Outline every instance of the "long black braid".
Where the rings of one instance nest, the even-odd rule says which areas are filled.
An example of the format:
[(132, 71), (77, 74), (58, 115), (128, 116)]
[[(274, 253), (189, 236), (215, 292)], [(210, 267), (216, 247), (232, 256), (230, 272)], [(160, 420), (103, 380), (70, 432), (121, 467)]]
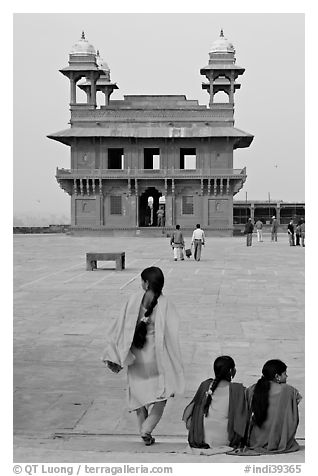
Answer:
[(264, 422), (267, 418), (268, 407), (269, 403), (269, 392), (271, 385), (271, 381), (275, 379), (275, 375), (281, 375), (287, 368), (286, 364), (280, 360), (274, 359), (266, 362), (263, 367), (262, 372), (262, 376), (257, 382), (255, 386), (251, 404), (251, 407), (253, 415), (253, 419), (257, 426), (261, 427)]
[[(164, 284), (164, 276), (160, 268), (156, 267), (148, 267), (141, 273), (141, 277), (143, 281), (148, 282), (148, 290), (145, 292), (143, 300), (146, 302), (146, 308), (145, 317), (148, 317), (152, 314), (153, 310), (157, 304), (159, 296), (161, 295)], [(143, 348), (146, 342), (148, 322), (142, 320), (137, 323), (133, 339), (133, 344), (136, 348), (141, 349)], [(153, 296), (149, 304), (147, 304), (147, 291), (149, 294), (149, 290)]]
[(209, 408), (211, 404), (212, 400), (212, 396), (219, 384), (223, 380), (230, 382), (232, 377), (231, 372), (235, 367), (235, 363), (233, 359), (229, 356), (220, 356), (215, 360), (214, 365), (214, 369), (215, 377), (209, 390), (207, 394), (203, 410), (205, 416), (207, 417), (209, 413)]

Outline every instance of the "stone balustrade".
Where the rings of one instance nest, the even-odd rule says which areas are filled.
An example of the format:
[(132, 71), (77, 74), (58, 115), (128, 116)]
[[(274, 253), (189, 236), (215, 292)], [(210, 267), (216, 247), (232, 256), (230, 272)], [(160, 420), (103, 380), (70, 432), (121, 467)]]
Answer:
[(190, 170), (184, 169), (167, 168), (163, 169), (100, 169), (72, 169), (56, 168), (56, 177), (59, 179), (82, 178), (109, 179), (124, 178), (204, 178), (211, 178), (215, 177), (222, 178), (240, 178), (240, 179), (246, 175), (246, 169), (202, 169), (204, 168)]

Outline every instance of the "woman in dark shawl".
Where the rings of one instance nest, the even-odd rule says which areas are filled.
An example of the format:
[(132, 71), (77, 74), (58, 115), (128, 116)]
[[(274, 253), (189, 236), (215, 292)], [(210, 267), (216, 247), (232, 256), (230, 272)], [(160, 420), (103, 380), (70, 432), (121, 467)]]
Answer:
[(299, 421), (298, 410), (298, 404), (302, 398), (297, 389), (287, 384), (287, 367), (285, 363), (280, 360), (269, 360), (264, 365), (262, 371), (262, 375), (257, 383), (248, 388), (247, 393), (250, 417), (250, 423), (248, 448), (258, 454), (263, 454), (284, 453), (297, 451), (299, 447), (295, 437)]
[(215, 379), (209, 378), (201, 383), (193, 399), (184, 411), (183, 418), (189, 431), (188, 436), (189, 447), (190, 452), (197, 454), (213, 454), (226, 452), (243, 444), (246, 432), (248, 415), (247, 410), (247, 404), (245, 396), (245, 387), (240, 383), (232, 383), (231, 381), (234, 377), (236, 372), (234, 360), (228, 356), (219, 356), (214, 363), (214, 367)]

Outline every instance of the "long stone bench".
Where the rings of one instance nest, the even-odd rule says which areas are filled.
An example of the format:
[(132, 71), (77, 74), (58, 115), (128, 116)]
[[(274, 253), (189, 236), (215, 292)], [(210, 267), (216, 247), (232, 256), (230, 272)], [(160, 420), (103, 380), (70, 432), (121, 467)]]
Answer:
[(121, 252), (105, 253), (98, 252), (92, 253), (94, 252), (88, 252), (90, 253), (86, 253), (86, 268), (88, 271), (92, 271), (97, 268), (97, 261), (115, 261), (116, 263), (116, 270), (121, 270), (125, 269), (125, 252)]

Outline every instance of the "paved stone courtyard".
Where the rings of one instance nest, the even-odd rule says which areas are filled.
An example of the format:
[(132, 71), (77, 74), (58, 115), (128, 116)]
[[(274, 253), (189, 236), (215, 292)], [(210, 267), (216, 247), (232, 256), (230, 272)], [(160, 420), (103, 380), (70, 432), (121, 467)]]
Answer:
[[(235, 359), (237, 367), (236, 381), (241, 381), (247, 386), (258, 380), (263, 363), (270, 358), (280, 358), (288, 364), (288, 382), (304, 394), (304, 247), (288, 247), (287, 235), (279, 235), (279, 243), (271, 243), (268, 234), (260, 244), (254, 239), (252, 248), (246, 248), (245, 238), (208, 238), (201, 262), (190, 260), (174, 262), (168, 238), (78, 237), (63, 235), (14, 235), (14, 400), (15, 462), (117, 462), (243, 462), (244, 458), (221, 455), (202, 457), (185, 455), (186, 433), (181, 417), (183, 410), (201, 381), (212, 375), (211, 364), (217, 355), (228, 354)], [(154, 433), (158, 442), (148, 449), (139, 442), (135, 417), (126, 410), (124, 372), (116, 375), (105, 369), (101, 359), (109, 324), (117, 315), (118, 309), (127, 296), (140, 287), (140, 271), (151, 265), (161, 266), (166, 278), (164, 292), (175, 301), (181, 316), (181, 345), (187, 382), (185, 395), (169, 401), (164, 415)], [(126, 270), (114, 271), (112, 263), (98, 263), (102, 268), (92, 272), (86, 271), (85, 254), (91, 251), (126, 251)], [(304, 449), (298, 453), (254, 458), (253, 462), (304, 462)], [(299, 443), (304, 446), (304, 416), (305, 398), (300, 406)]]

